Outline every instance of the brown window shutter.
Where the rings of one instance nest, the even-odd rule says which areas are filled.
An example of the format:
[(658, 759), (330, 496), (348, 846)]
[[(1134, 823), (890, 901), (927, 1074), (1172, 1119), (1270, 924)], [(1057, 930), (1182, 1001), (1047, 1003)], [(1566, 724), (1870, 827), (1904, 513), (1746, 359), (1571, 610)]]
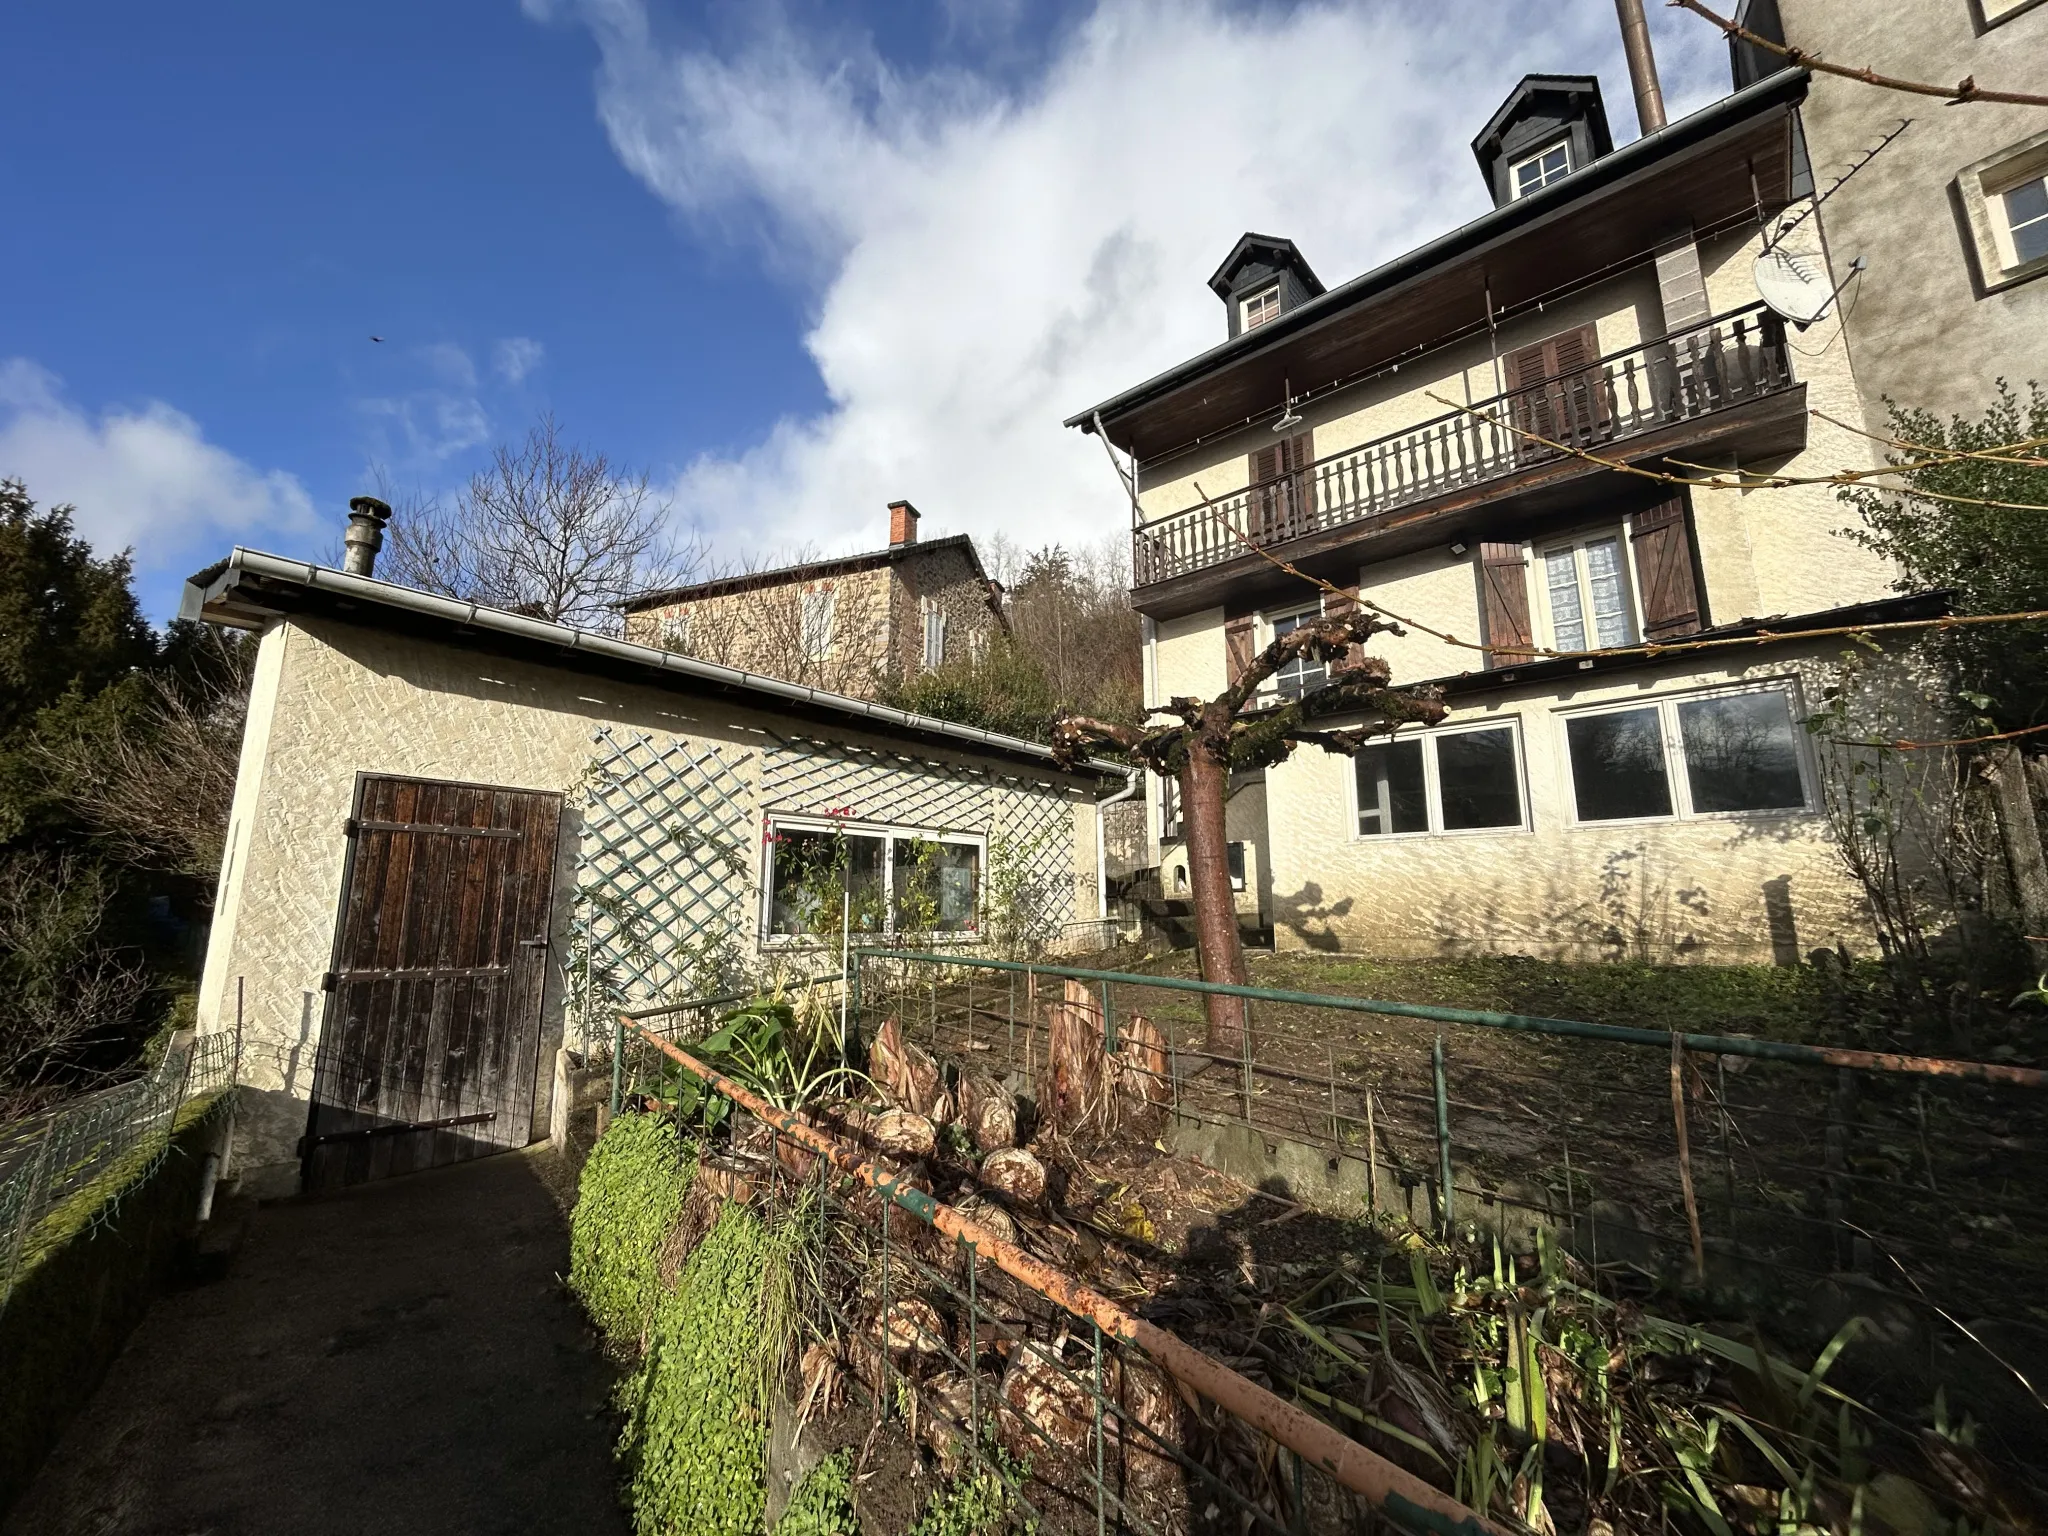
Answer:
[(1224, 633), (1227, 669), (1227, 685), (1233, 686), (1250, 666), (1254, 657), (1253, 634), (1254, 616), (1247, 614), (1226, 620)]
[(1502, 360), (1505, 385), (1510, 392), (1540, 384), (1548, 376), (1545, 367), (1547, 343), (1539, 342), (1507, 353)]
[(1630, 521), (1637, 579), (1640, 586), (1646, 639), (1667, 639), (1694, 633), (1705, 625), (1694, 569), (1694, 549), (1686, 501), (1682, 495), (1636, 514)]
[[(1519, 542), (1482, 542), (1479, 547), (1478, 574), (1480, 583), (1483, 642), (1487, 647), (1528, 647), (1531, 641), (1528, 583), (1522, 548)], [(1485, 654), (1488, 668), (1518, 665), (1533, 658), (1523, 654), (1496, 655), (1490, 648)]]
[(1262, 543), (1274, 537), (1281, 522), (1282, 491), (1276, 482), (1287, 467), (1284, 463), (1285, 444), (1276, 444), (1250, 453), (1248, 469), (1251, 485), (1247, 508), (1247, 532), (1252, 539)]
[(1310, 531), (1314, 525), (1315, 493), (1312, 466), (1314, 462), (1313, 433), (1309, 431), (1298, 434), (1287, 440), (1287, 456), (1293, 474), (1289, 484), (1289, 534), (1297, 535)]
[[(1358, 607), (1355, 591), (1340, 589), (1335, 591), (1326, 591), (1322, 597), (1321, 610), (1326, 617), (1339, 618), (1348, 618)], [(1363, 646), (1356, 644), (1347, 647), (1341, 665), (1353, 665), (1363, 659)]]

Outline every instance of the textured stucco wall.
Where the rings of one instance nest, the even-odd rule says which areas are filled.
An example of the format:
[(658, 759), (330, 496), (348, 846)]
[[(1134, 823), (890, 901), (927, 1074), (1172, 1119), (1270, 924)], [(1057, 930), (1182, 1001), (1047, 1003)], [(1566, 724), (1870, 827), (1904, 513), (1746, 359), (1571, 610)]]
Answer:
[[(1862, 254), (1870, 266), (1844, 293), (1853, 359), (1871, 425), (1883, 425), (1883, 396), (1939, 414), (1979, 415), (1992, 401), (1994, 381), (2002, 376), (2021, 389), (2030, 378), (2048, 383), (2048, 274), (1997, 292), (1984, 292), (1954, 181), (1961, 170), (2048, 129), (2048, 111), (1984, 102), (1953, 106), (1817, 74), (1801, 113), (1816, 181), (1823, 188), (1905, 116), (1913, 125), (1826, 202), (1820, 218), (1837, 281), (1848, 277), (1849, 262)], [(1787, 41), (1828, 59), (1915, 80), (1951, 83), (1971, 76), (1982, 86), (2038, 92), (2048, 77), (2048, 6), (2037, 6), (1981, 31), (1969, 0), (1779, 0)]]
[[(232, 1027), (241, 980), (248, 1092), (240, 1117), (237, 1165), (260, 1193), (293, 1188), (325, 998), (319, 983), (329, 964), (347, 844), (343, 832), (358, 773), (396, 774), (562, 792), (567, 798), (558, 855), (549, 985), (544, 1002), (536, 1122), (545, 1129), (549, 1058), (564, 1025), (561, 964), (568, 951), (580, 832), (578, 786), (594, 755), (593, 733), (604, 726), (747, 750), (747, 772), (757, 773), (769, 744), (818, 736), (818, 726), (727, 702), (561, 670), (326, 621), (276, 623), (263, 637), (199, 1008), (201, 1027)], [(1094, 909), (1094, 815), (1078, 784), (1010, 762), (833, 729), (834, 742), (879, 748), (888, 759), (988, 771), (992, 804), (1014, 795), (1055, 797), (1054, 825), (1070, 826), (1071, 894), (1077, 916)], [(758, 891), (761, 839), (755, 829), (748, 881)], [(833, 774), (818, 779), (818, 792), (830, 795)], [(990, 832), (989, 826), (948, 826), (944, 830)], [(906, 814), (904, 824), (930, 828), (930, 821)]]
[[(1268, 772), (1276, 941), (1283, 948), (1323, 948), (1423, 955), (1500, 952), (1583, 959), (1621, 957), (1730, 963), (1771, 961), (1841, 941), (1858, 950), (1869, 946), (1860, 892), (1839, 867), (1818, 811), (1575, 825), (1560, 709), (1641, 699), (1730, 682), (1795, 679), (1810, 702), (1822, 686), (1834, 652), (1821, 645), (1800, 655), (1780, 650), (1711, 669), (1676, 661), (1662, 670), (1560, 691), (1532, 691), (1458, 706), (1449, 723), (1513, 717), (1520, 719), (1529, 829), (1362, 839), (1354, 833), (1350, 760), (1307, 748)], [(1766, 890), (1779, 881), (1775, 925)], [(1782, 921), (1788, 899), (1793, 924)]]

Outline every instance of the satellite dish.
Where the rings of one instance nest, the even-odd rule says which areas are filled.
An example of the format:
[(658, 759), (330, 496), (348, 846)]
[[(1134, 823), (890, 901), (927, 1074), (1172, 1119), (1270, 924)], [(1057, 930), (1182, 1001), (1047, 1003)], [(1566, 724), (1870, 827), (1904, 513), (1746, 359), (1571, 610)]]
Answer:
[(1783, 318), (1802, 329), (1824, 318), (1839, 291), (1830, 283), (1824, 265), (1818, 256), (1790, 252), (1776, 245), (1758, 257), (1752, 270), (1756, 287), (1765, 304)]

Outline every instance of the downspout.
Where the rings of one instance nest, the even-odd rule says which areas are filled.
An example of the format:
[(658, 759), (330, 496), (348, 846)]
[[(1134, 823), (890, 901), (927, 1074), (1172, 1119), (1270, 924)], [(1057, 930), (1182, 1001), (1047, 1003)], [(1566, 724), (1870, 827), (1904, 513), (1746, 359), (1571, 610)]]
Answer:
[(1133, 766), (1125, 768), (1127, 783), (1122, 790), (1095, 803), (1095, 838), (1097, 846), (1098, 880), (1098, 918), (1105, 923), (1108, 921), (1107, 900), (1107, 876), (1105, 807), (1131, 800), (1140, 788), (1142, 769)]

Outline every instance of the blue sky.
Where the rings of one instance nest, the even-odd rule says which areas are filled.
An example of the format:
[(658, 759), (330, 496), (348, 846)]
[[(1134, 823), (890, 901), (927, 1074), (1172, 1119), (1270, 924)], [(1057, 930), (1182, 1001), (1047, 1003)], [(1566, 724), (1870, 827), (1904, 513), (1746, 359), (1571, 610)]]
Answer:
[[(688, 7), (645, 0), (360, 0), (355, 5), (27, 3), (0, 18), (11, 87), (1, 96), (0, 465), (44, 501), (71, 500), (96, 543), (135, 546), (148, 609), (167, 615), (183, 575), (239, 542), (310, 556), (331, 545), (344, 502), (380, 468), (400, 487), (445, 492), (546, 408), (581, 440), (649, 473), (725, 557), (876, 543), (888, 498), (917, 500), (930, 527), (1081, 544), (1115, 534), (1119, 499), (1098, 448), (1059, 428), (1060, 416), (1214, 341), (1221, 319), (1201, 280), (1245, 227), (1292, 235), (1333, 283), (1482, 210), (1466, 141), (1525, 69), (1599, 71), (1619, 138), (1633, 131), (1610, 0), (1239, 6), (1147, 0)], [(1725, 90), (1723, 50), (1703, 25), (1652, 6), (1668, 91), (1681, 111)], [(1263, 97), (1242, 87), (1263, 72), (1290, 84)]]

